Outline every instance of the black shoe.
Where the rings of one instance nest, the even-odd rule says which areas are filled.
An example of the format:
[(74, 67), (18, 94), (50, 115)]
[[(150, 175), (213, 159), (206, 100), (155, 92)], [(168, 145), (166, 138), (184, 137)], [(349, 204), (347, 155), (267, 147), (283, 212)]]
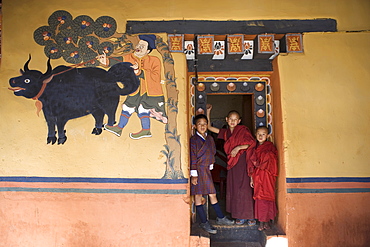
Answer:
[(217, 221), (216, 219), (217, 224), (224, 225), (232, 225), (234, 224), (234, 220), (232, 220), (228, 219), (225, 215), (223, 218), (218, 218), (217, 216)]
[(199, 224), (201, 225), (199, 226), (206, 231), (211, 234), (216, 234), (217, 232), (217, 231), (213, 226), (212, 227), (208, 221), (204, 223)]

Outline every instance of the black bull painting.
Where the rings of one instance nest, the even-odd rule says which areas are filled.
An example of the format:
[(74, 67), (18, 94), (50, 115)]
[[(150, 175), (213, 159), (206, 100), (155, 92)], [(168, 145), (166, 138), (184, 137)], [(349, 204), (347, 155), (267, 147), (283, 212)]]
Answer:
[[(119, 101), (120, 95), (126, 95), (136, 91), (140, 83), (133, 70), (130, 63), (122, 62), (114, 65), (107, 71), (100, 68), (77, 68), (65, 66), (59, 66), (52, 69), (50, 62), (50, 58), (47, 62), (47, 70), (44, 74), (36, 70), (31, 70), (27, 67), (32, 57), (30, 56), (23, 69), (20, 76), (9, 79), (10, 88), (16, 96), (22, 96), (27, 98), (36, 100), (36, 104), (38, 111), (42, 110), (48, 126), (47, 144), (54, 144), (58, 139), (58, 144), (64, 144), (67, 139), (64, 128), (68, 120), (81, 117), (91, 113), (95, 119), (95, 126), (91, 134), (99, 135), (102, 131), (104, 114), (108, 115), (108, 125), (113, 125), (115, 122), (115, 114)], [(57, 140), (55, 128), (57, 129), (58, 138)]]

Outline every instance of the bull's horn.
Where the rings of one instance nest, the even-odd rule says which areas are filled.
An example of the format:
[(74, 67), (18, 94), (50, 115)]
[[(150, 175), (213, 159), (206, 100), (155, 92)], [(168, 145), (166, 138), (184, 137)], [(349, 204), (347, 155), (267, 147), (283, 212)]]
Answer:
[(47, 70), (44, 75), (49, 75), (52, 71), (52, 67), (50, 61), (50, 56), (47, 62)]
[(27, 62), (26, 62), (24, 66), (24, 71), (26, 71), (24, 72), (29, 71), (28, 65), (31, 59), (31, 54), (29, 54), (29, 58)]

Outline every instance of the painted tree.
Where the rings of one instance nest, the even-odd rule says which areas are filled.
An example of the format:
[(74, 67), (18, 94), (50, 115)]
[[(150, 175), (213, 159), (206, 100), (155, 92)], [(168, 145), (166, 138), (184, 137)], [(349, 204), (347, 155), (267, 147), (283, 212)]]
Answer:
[(167, 108), (168, 122), (166, 125), (165, 136), (167, 144), (163, 145), (166, 149), (164, 153), (167, 154), (166, 169), (165, 173), (163, 178), (174, 179), (179, 179), (184, 178), (181, 168), (181, 147), (180, 136), (177, 129), (178, 101), (178, 93), (174, 69), (174, 62), (171, 54), (169, 51), (168, 45), (164, 42), (161, 37), (157, 37), (157, 49), (162, 56), (163, 60), (166, 81), (167, 101)]
[(49, 25), (40, 27), (34, 31), (34, 38), (35, 42), (44, 47), (44, 52), (46, 56), (55, 59), (63, 58), (66, 62), (86, 66), (97, 66), (101, 63), (95, 57), (104, 53), (108, 56), (113, 55), (118, 55), (121, 53), (129, 52), (130, 47), (122, 47), (121, 36), (123, 35), (116, 32), (117, 26), (116, 22), (112, 17), (106, 16), (101, 16), (94, 21), (92, 18), (86, 15), (81, 15), (73, 19), (69, 12), (62, 10), (58, 10), (51, 15), (48, 20)]

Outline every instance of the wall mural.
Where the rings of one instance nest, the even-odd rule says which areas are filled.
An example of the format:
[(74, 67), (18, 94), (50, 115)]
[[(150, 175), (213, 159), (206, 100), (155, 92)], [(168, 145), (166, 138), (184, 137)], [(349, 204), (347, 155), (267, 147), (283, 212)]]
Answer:
[[(95, 119), (95, 126), (91, 134), (100, 135), (104, 129), (120, 137), (128, 120), (135, 111), (141, 122), (141, 130), (136, 133), (129, 133), (130, 139), (151, 138), (150, 121), (154, 119), (163, 123), (166, 143), (162, 152), (166, 157), (166, 169), (163, 179), (184, 179), (181, 167), (181, 152), (180, 136), (177, 130), (178, 94), (174, 69), (174, 61), (167, 45), (160, 36), (153, 34), (145, 34), (132, 36), (116, 32), (117, 24), (113, 17), (102, 16), (94, 20), (86, 15), (81, 15), (73, 19), (69, 12), (60, 9), (51, 14), (48, 20), (48, 26), (41, 26), (34, 31), (34, 41), (44, 47), (44, 52), (47, 58), (47, 71), (43, 73), (39, 71), (29, 69), (31, 55), (21, 71), (21, 76), (11, 78), (9, 82), (12, 90), (16, 96), (22, 96), (36, 101), (37, 113), (42, 110), (48, 126), (47, 144), (64, 144), (67, 139), (64, 128), (68, 120), (91, 114)], [(115, 116), (121, 95), (127, 95), (121, 110), (120, 118), (116, 126)], [(72, 65), (68, 66), (61, 65), (53, 69), (50, 63), (50, 59), (60, 59)], [(157, 49), (163, 60), (149, 54), (153, 49)], [(163, 72), (166, 92), (162, 92), (161, 76)], [(108, 122), (103, 126), (103, 117), (108, 115)]]

